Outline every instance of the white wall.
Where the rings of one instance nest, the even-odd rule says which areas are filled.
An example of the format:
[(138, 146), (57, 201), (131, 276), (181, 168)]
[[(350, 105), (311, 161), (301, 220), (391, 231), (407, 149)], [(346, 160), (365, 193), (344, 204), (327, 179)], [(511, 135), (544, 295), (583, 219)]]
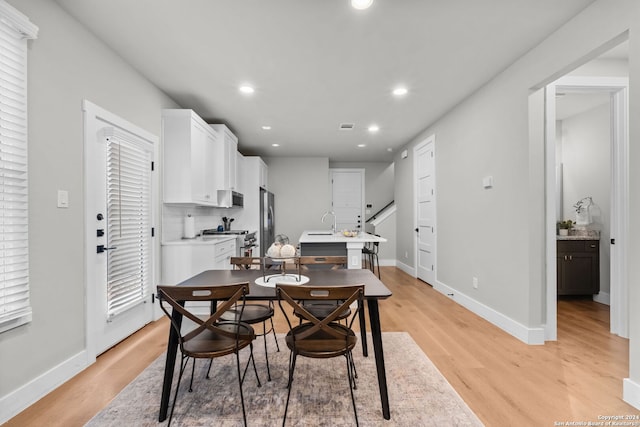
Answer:
[(288, 236), (292, 244), (297, 245), (299, 238), (304, 230), (327, 228), (327, 224), (322, 224), (321, 219), (324, 212), (331, 210), (331, 191), (329, 183), (329, 163), (328, 158), (300, 158), (271, 157), (263, 159), (268, 167), (268, 188), (275, 196), (275, 233)]
[[(497, 318), (515, 329), (523, 329), (527, 332), (543, 329), (546, 317), (545, 297), (545, 225), (539, 219), (544, 213), (544, 178), (543, 146), (530, 144), (529, 113), (529, 94), (610, 48), (610, 43), (628, 31), (629, 38), (630, 117), (637, 117), (640, 112), (640, 85), (632, 83), (640, 80), (640, 54), (640, 2), (633, 0), (598, 0), (501, 73), (443, 117), (432, 124), (405, 147), (410, 154), (414, 146), (428, 135), (436, 134), (437, 212), (438, 224), (437, 281), (466, 297), (490, 316)], [(398, 255), (409, 251), (409, 256), (400, 260), (413, 265), (413, 249), (414, 243), (412, 162), (411, 155), (406, 161), (396, 156), (396, 183)], [(640, 310), (630, 309), (630, 379), (625, 396), (640, 407)], [(630, 167), (630, 218), (640, 217), (640, 168)], [(638, 307), (640, 301), (640, 263), (630, 262), (628, 271), (630, 287), (630, 307)], [(640, 164), (640, 121), (630, 120), (630, 165)], [(629, 253), (629, 260), (640, 258), (640, 224), (632, 220)], [(482, 189), (481, 180), (486, 174), (494, 177), (494, 188), (488, 192)], [(480, 278), (478, 290), (472, 288), (472, 276)]]
[(610, 154), (611, 147), (610, 104), (607, 103), (593, 109), (566, 119), (561, 122), (562, 136), (563, 190), (563, 210), (565, 219), (576, 220), (573, 205), (584, 197), (591, 196), (595, 205), (591, 207), (592, 221), (588, 228), (600, 231), (600, 291), (608, 294), (610, 290), (610, 218), (611, 177)]
[(376, 227), (375, 228), (375, 233), (387, 239), (387, 241), (379, 244), (378, 253), (380, 265), (387, 266), (393, 266), (397, 265), (396, 244), (396, 239), (397, 217), (396, 213), (393, 213)]
[[(160, 109), (176, 107), (174, 102), (145, 79), (61, 9), (55, 2), (47, 0), (8, 0), (10, 4), (30, 18), (39, 28), (38, 39), (29, 42), (28, 56), (29, 148), (29, 203), (30, 285), (33, 321), (29, 324), (2, 334), (0, 338), (0, 421), (30, 392), (25, 387), (83, 351), (85, 346), (84, 226), (82, 100), (87, 99), (156, 135), (160, 136)], [(69, 209), (56, 209), (57, 189), (69, 190)], [(36, 387), (39, 394), (49, 391)]]

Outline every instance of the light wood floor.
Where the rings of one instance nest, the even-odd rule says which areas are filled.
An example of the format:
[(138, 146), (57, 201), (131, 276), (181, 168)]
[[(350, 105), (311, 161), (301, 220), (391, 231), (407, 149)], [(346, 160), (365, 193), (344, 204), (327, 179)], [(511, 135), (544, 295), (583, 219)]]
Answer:
[[(463, 308), (422, 282), (393, 267), (383, 267), (382, 279), (393, 292), (392, 298), (380, 303), (382, 331), (407, 331), (486, 426), (553, 426), (555, 421), (597, 421), (599, 415), (640, 414), (638, 410), (622, 401), (622, 379), (628, 376), (628, 341), (609, 334), (608, 307), (588, 300), (560, 301), (558, 308), (558, 341), (539, 346), (526, 345)], [(96, 363), (8, 422), (4, 426), (81, 426), (104, 407), (115, 395), (165, 349), (168, 323), (163, 319), (146, 327), (98, 358)], [(287, 332), (284, 322), (278, 317), (275, 327), (280, 332)]]

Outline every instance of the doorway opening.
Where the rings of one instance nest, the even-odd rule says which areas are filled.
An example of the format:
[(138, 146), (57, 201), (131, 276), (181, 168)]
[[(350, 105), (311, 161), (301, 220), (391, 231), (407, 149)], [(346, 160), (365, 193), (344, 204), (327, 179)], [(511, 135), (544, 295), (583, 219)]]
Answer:
[[(594, 301), (610, 305), (610, 332), (624, 337), (628, 337), (628, 320), (626, 266), (626, 238), (628, 227), (628, 155), (628, 101), (628, 79), (620, 71), (611, 73), (612, 65), (599, 69), (590, 63), (545, 87), (545, 101), (546, 237), (546, 261), (547, 267), (546, 284), (546, 340), (557, 340), (557, 303), (559, 282), (564, 280), (562, 272), (566, 263), (557, 250), (556, 225), (559, 220), (571, 220), (579, 223), (580, 233), (598, 232), (599, 249), (595, 246), (599, 256), (598, 267), (601, 272), (595, 271), (602, 286), (593, 296)], [(589, 205), (589, 209), (576, 212), (581, 201)], [(571, 108), (583, 109), (577, 114), (569, 114)], [(603, 77), (605, 68), (613, 77)], [(624, 43), (621, 48), (614, 49), (615, 53), (624, 51)]]

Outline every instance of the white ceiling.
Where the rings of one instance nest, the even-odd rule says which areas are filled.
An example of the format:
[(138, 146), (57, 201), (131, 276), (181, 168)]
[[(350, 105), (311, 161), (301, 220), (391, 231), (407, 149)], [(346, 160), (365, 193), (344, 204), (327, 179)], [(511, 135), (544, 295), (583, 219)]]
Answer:
[[(240, 152), (265, 156), (321, 156), (344, 161), (390, 161), (395, 152), (429, 125), (591, 3), (591, 0), (375, 0), (370, 10), (353, 10), (345, 0), (55, 0), (66, 10), (184, 108), (191, 108), (210, 123), (225, 123), (238, 135)], [(401, 99), (394, 98), (390, 91), (398, 84), (405, 84), (410, 93)], [(257, 90), (252, 96), (241, 95), (236, 88), (244, 82), (253, 84)], [(366, 128), (375, 122), (381, 129), (377, 134), (370, 134)], [(340, 123), (355, 123), (352, 131), (339, 130)], [(261, 130), (262, 125), (272, 125), (271, 131)]]

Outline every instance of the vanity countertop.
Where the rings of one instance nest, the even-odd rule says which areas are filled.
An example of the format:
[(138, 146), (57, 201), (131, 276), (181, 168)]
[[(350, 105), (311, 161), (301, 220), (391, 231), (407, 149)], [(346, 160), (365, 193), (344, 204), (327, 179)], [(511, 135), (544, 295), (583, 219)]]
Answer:
[(556, 236), (557, 240), (600, 240), (600, 232), (597, 230), (577, 230), (573, 229), (575, 230), (571, 230), (569, 235), (565, 236), (558, 235)]

